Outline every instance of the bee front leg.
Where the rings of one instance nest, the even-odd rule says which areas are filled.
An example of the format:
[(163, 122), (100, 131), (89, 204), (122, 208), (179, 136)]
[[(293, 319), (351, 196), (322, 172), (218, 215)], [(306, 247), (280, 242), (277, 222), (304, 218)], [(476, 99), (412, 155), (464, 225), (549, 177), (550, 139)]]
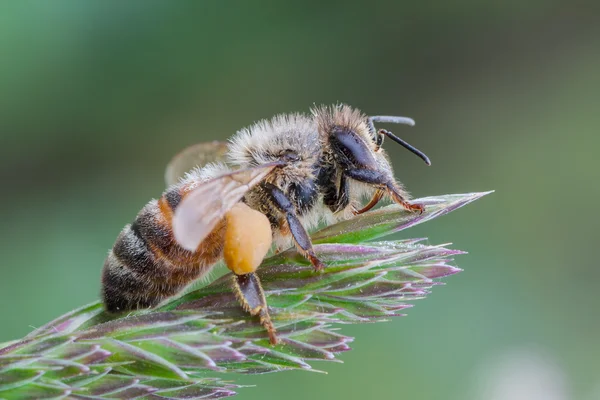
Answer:
[(334, 213), (336, 213), (346, 208), (350, 204), (349, 195), (350, 190), (348, 181), (343, 174), (340, 176), (339, 183), (339, 187), (336, 183), (336, 177), (334, 171), (325, 168), (321, 170), (320, 181), (321, 186), (324, 188), (324, 196), (323, 200), (326, 206)]
[(290, 200), (281, 189), (274, 185), (269, 183), (263, 183), (261, 187), (267, 195), (269, 199), (277, 209), (284, 213), (291, 234), (297, 247), (303, 256), (308, 259), (316, 270), (320, 271), (324, 269), (324, 265), (317, 257), (315, 253), (309, 236), (306, 230), (299, 220), (293, 205)]
[(258, 276), (254, 273), (250, 273), (242, 275), (238, 275), (233, 273), (233, 287), (236, 297), (244, 310), (254, 316), (259, 316), (261, 323), (268, 332), (270, 342), (273, 346), (279, 343), (278, 339), (276, 335), (276, 331), (269, 314), (265, 296)]
[(345, 173), (350, 178), (362, 182), (375, 185), (381, 190), (384, 190), (392, 199), (396, 203), (400, 205), (407, 210), (410, 211), (422, 213), (424, 209), (423, 205), (409, 203), (404, 196), (406, 195), (398, 185), (387, 177), (386, 175), (376, 170), (366, 169), (348, 169)]
[(359, 215), (368, 211), (374, 207), (380, 201), (384, 194), (384, 191), (380, 189), (377, 189), (375, 193), (369, 203), (362, 208), (362, 209), (353, 211), (354, 215)]

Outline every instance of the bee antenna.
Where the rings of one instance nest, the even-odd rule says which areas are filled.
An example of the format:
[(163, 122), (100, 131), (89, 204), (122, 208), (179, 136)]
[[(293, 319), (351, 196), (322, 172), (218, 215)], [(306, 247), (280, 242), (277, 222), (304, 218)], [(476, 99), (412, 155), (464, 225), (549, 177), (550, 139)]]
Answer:
[(384, 123), (389, 123), (402, 124), (406, 125), (413, 126), (415, 125), (415, 121), (412, 119), (408, 117), (394, 116), (373, 116), (369, 118), (369, 119), (371, 123), (375, 122)]
[[(373, 133), (376, 132), (374, 125), (374, 122), (385, 123), (390, 123), (403, 124), (411, 126), (415, 126), (415, 122), (412, 118), (397, 116), (373, 116), (368, 118), (368, 123), (369, 127)], [(424, 153), (400, 138), (396, 136), (390, 132), (382, 129), (378, 132), (385, 135), (397, 143), (401, 145), (425, 161), (425, 162), (429, 167), (431, 165), (431, 161)]]
[(421, 158), (429, 166), (431, 165), (431, 161), (426, 154), (414, 147), (408, 143), (387, 130), (381, 129), (379, 132), (385, 135), (397, 143), (401, 145), (414, 154)]

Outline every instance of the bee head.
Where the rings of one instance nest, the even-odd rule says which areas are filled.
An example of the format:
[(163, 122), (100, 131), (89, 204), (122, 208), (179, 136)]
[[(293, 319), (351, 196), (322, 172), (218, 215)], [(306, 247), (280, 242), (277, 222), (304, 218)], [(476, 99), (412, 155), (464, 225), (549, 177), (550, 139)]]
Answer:
[[(402, 124), (413, 126), (415, 122), (411, 118), (394, 116), (374, 116), (368, 117), (357, 109), (344, 104), (329, 106), (322, 106), (311, 110), (316, 119), (319, 131), (324, 139), (324, 145), (331, 140), (338, 142), (344, 150), (342, 152), (352, 153), (352, 157), (358, 157), (366, 160), (369, 156), (365, 153), (373, 151), (380, 153), (381, 147), (386, 136), (395, 142), (401, 145), (425, 161), (426, 165), (431, 165), (429, 158), (422, 152), (387, 130), (376, 130), (374, 122)], [(359, 137), (364, 141), (362, 145), (352, 137)], [(366, 143), (369, 150), (363, 148)]]

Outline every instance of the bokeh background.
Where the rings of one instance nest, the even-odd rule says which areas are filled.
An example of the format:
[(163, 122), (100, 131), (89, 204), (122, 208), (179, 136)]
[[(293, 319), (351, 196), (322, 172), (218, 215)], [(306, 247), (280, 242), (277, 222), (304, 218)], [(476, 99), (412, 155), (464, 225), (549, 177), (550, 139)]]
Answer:
[(121, 229), (149, 199), (162, 193), (164, 166), (173, 154), (194, 142), (224, 138), (256, 120), (282, 112), (307, 111), (311, 105), (344, 101), (372, 114), (399, 114), (416, 118), (415, 128), (396, 127), (392, 130), (428, 153), (434, 164), (429, 168), (405, 150), (387, 143), (398, 175), (415, 196), (496, 189), (496, 193), (441, 219), (405, 232), (402, 236), (428, 236), (431, 243), (449, 242), (471, 253), (456, 260), (465, 271), (453, 277), (409, 311), (409, 316), (384, 324), (344, 327), (344, 333), (356, 336), (354, 350), (341, 356), (346, 364), (320, 365), (329, 375), (298, 372), (240, 378), (240, 382), (259, 386), (242, 390), (239, 399), (539, 399), (600, 399), (600, 269), (597, 264), (600, 124), (600, 14), (598, 8), (580, 1), (505, 1), (501, 2), (315, 1), (290, 2), (200, 1), (57, 1), (2, 2), (0, 6), (0, 255), (0, 341), (15, 339), (56, 316), (98, 298), (100, 272), (105, 255)]

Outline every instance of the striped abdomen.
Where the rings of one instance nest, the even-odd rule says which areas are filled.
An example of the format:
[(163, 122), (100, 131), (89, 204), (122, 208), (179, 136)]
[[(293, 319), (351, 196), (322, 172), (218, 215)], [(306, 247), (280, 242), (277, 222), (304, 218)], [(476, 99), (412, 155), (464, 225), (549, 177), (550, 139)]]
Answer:
[(174, 239), (171, 222), (173, 213), (185, 193), (190, 190), (191, 182), (185, 184), (173, 186), (166, 191), (159, 200), (152, 200), (141, 210), (132, 224), (125, 227), (118, 237), (104, 264), (102, 279), (102, 298), (108, 312), (116, 312), (155, 306), (162, 300), (177, 293), (192, 281), (204, 275), (222, 255), (224, 224), (218, 225), (194, 253), (180, 247)]

